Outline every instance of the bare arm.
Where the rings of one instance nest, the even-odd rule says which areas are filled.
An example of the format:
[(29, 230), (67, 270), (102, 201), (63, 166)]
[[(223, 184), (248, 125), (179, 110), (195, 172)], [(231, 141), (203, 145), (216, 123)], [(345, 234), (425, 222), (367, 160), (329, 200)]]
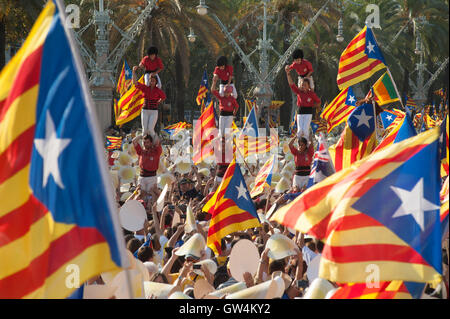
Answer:
[(262, 254), (260, 260), (258, 267), (256, 278), (258, 283), (262, 283), (263, 281), (263, 275), (264, 271), (267, 275), (268, 273), (268, 268), (269, 258), (268, 256), (269, 248), (266, 248)]
[(294, 85), (294, 82), (290, 74), (290, 67), (288, 66), (286, 66), (285, 69), (288, 82), (288, 83), (290, 87), (293, 83)]
[(133, 85), (136, 85), (138, 82), (136, 74), (136, 70), (141, 66), (137, 67), (139, 66), (134, 66), (132, 70), (132, 81)]
[(183, 233), (184, 229), (184, 225), (179, 225), (176, 232), (173, 234), (167, 243), (167, 246), (165, 247), (174, 247), (175, 244), (182, 233)]
[[(159, 237), (162, 235), (162, 231), (160, 225), (160, 221), (158, 215), (158, 213), (156, 207), (156, 202), (152, 207), (152, 212), (155, 230), (155, 232)], [(167, 209), (167, 205), (166, 208), (164, 209)]]

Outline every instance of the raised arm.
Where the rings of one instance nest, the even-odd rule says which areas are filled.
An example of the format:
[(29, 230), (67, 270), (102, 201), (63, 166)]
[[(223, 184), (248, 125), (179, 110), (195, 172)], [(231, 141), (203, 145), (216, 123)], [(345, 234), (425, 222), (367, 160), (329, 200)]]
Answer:
[(132, 70), (132, 81), (133, 85), (136, 85), (138, 82), (136, 74), (136, 70), (141, 66), (137, 67), (139, 66), (134, 66)]

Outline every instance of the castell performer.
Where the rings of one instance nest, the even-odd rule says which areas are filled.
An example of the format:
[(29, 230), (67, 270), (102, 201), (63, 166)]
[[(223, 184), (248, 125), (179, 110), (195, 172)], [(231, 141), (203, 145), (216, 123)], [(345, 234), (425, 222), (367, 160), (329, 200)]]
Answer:
[(144, 98), (144, 104), (143, 108), (141, 112), (142, 134), (143, 135), (149, 134), (153, 139), (158, 139), (154, 129), (158, 119), (158, 106), (167, 98), (164, 92), (156, 86), (157, 82), (157, 79), (155, 75), (150, 75), (150, 81), (148, 86), (137, 81), (136, 70), (139, 68), (136, 66), (133, 67), (132, 77), (133, 83), (137, 89), (143, 92)]

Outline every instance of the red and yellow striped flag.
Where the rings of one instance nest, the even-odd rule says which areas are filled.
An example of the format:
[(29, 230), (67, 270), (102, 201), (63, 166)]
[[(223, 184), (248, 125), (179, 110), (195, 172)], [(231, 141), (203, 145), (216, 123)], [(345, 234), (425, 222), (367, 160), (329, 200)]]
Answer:
[(221, 239), (234, 232), (240, 231), (261, 226), (256, 210), (239, 167), (234, 158), (229, 165), (224, 175), (221, 183), (216, 191), (209, 201), (203, 206), (203, 211), (212, 214), (208, 231), (207, 246), (213, 250), (216, 255), (221, 254)]
[(345, 121), (346, 121), (349, 116), (355, 108), (356, 102), (356, 98), (353, 92), (352, 87), (348, 87), (341, 91), (335, 99), (323, 109), (320, 117), (327, 121), (328, 133), (334, 128)]
[(213, 103), (212, 100), (203, 112), (197, 121), (196, 121), (193, 133), (193, 161), (195, 165), (210, 158), (214, 155), (214, 151), (213, 142), (216, 132), (215, 116), (214, 113)]
[(91, 115), (95, 110), (89, 99), (80, 57), (76, 55), (75, 41), (70, 39), (70, 30), (66, 29), (63, 1), (48, 1), (40, 14), (22, 47), (0, 73), (0, 299), (15, 299), (22, 298), (47, 299), (66, 298), (86, 281), (108, 271), (118, 271), (123, 266), (127, 267), (124, 243), (110, 189), (110, 182), (104, 157), (102, 141)]
[(266, 162), (260, 170), (257, 175), (255, 179), (255, 184), (253, 188), (250, 193), (251, 197), (253, 198), (263, 193), (266, 188), (271, 186), (272, 175), (274, 171), (275, 157), (275, 155), (272, 155)]
[(330, 299), (412, 299), (411, 295), (403, 281), (396, 280), (389, 282), (390, 281), (377, 282), (376, 284), (370, 285), (366, 283), (344, 284), (339, 287), (331, 297)]
[(117, 83), (117, 87), (116, 90), (119, 94), (121, 96), (126, 93), (128, 89), (132, 83), (132, 71), (128, 64), (126, 60), (125, 60)]
[(384, 58), (377, 44), (371, 29), (365, 26), (348, 45), (340, 57), (337, 79), (337, 83), (340, 90), (341, 90), (369, 78), (376, 72), (386, 67)]
[(432, 282), (441, 277), (442, 267), (441, 234), (439, 215), (439, 198), (440, 182), (438, 160), (438, 148), (439, 130), (435, 128), (379, 151), (347, 168), (336, 173), (308, 189), (293, 201), (277, 210), (270, 219), (300, 232), (309, 234), (324, 242), (320, 265), (319, 277), (338, 283), (366, 283), (367, 277), (367, 266), (378, 267), (379, 281), (400, 280), (418, 282)]
[[(144, 104), (144, 96), (141, 90), (139, 90), (132, 84), (130, 89), (121, 97), (118, 103), (118, 114), (119, 114), (116, 118), (116, 125), (122, 125), (132, 120), (140, 115), (142, 108)], [(144, 84), (144, 75), (137, 81)]]
[(358, 138), (353, 132), (347, 124), (338, 142), (335, 144), (329, 147), (329, 154), (333, 161), (336, 172), (351, 166), (355, 162), (367, 156), (373, 152), (377, 145), (376, 134), (375, 132), (368, 138), (362, 143)]

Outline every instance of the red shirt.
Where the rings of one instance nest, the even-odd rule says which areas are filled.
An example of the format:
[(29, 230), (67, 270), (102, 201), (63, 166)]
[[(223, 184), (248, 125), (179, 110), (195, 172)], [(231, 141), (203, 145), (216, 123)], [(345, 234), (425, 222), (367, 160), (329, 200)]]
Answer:
[(135, 85), (135, 87), (143, 92), (144, 97), (145, 101), (143, 109), (150, 109), (154, 110), (158, 108), (158, 102), (160, 99), (165, 100), (166, 96), (164, 92), (160, 89), (158, 87), (154, 87), (153, 89), (149, 86), (146, 85), (139, 82)]
[(164, 67), (161, 59), (157, 56), (156, 56), (154, 60), (151, 60), (149, 56), (146, 56), (141, 60), (140, 64), (144, 65), (146, 71), (150, 71), (153, 72), (159, 69), (162, 70)]
[(312, 72), (313, 72), (312, 64), (308, 61), (304, 59), (303, 58), (301, 63), (294, 62), (289, 66), (291, 70), (294, 69), (300, 76), (304, 76), (309, 73)]
[(223, 70), (218, 67), (216, 67), (213, 73), (214, 74), (218, 75), (219, 78), (224, 81), (228, 81), (231, 76), (232, 78), (233, 74), (233, 67), (230, 65), (226, 65), (224, 69)]
[(134, 143), (134, 145), (136, 152), (139, 157), (139, 166), (141, 169), (145, 169), (147, 171), (157, 171), (159, 164), (160, 156), (162, 152), (162, 148), (160, 144), (152, 149), (148, 150), (143, 149), (139, 143)]
[(221, 97), (217, 90), (212, 91), (212, 92), (219, 100), (219, 107), (220, 111), (230, 112), (234, 112), (235, 108), (237, 110), (239, 107), (239, 105), (234, 97), (231, 96), (227, 97)]
[(312, 91), (303, 92), (294, 84), (290, 86), (292, 90), (297, 96), (297, 106), (300, 107), (307, 107), (312, 108), (316, 103), (320, 103), (320, 100), (316, 94)]
[(294, 155), (295, 166), (298, 167), (306, 166), (310, 166), (313, 160), (314, 152), (313, 143), (310, 143), (310, 144), (306, 152), (301, 153), (298, 149), (293, 146), (289, 146), (292, 154)]

